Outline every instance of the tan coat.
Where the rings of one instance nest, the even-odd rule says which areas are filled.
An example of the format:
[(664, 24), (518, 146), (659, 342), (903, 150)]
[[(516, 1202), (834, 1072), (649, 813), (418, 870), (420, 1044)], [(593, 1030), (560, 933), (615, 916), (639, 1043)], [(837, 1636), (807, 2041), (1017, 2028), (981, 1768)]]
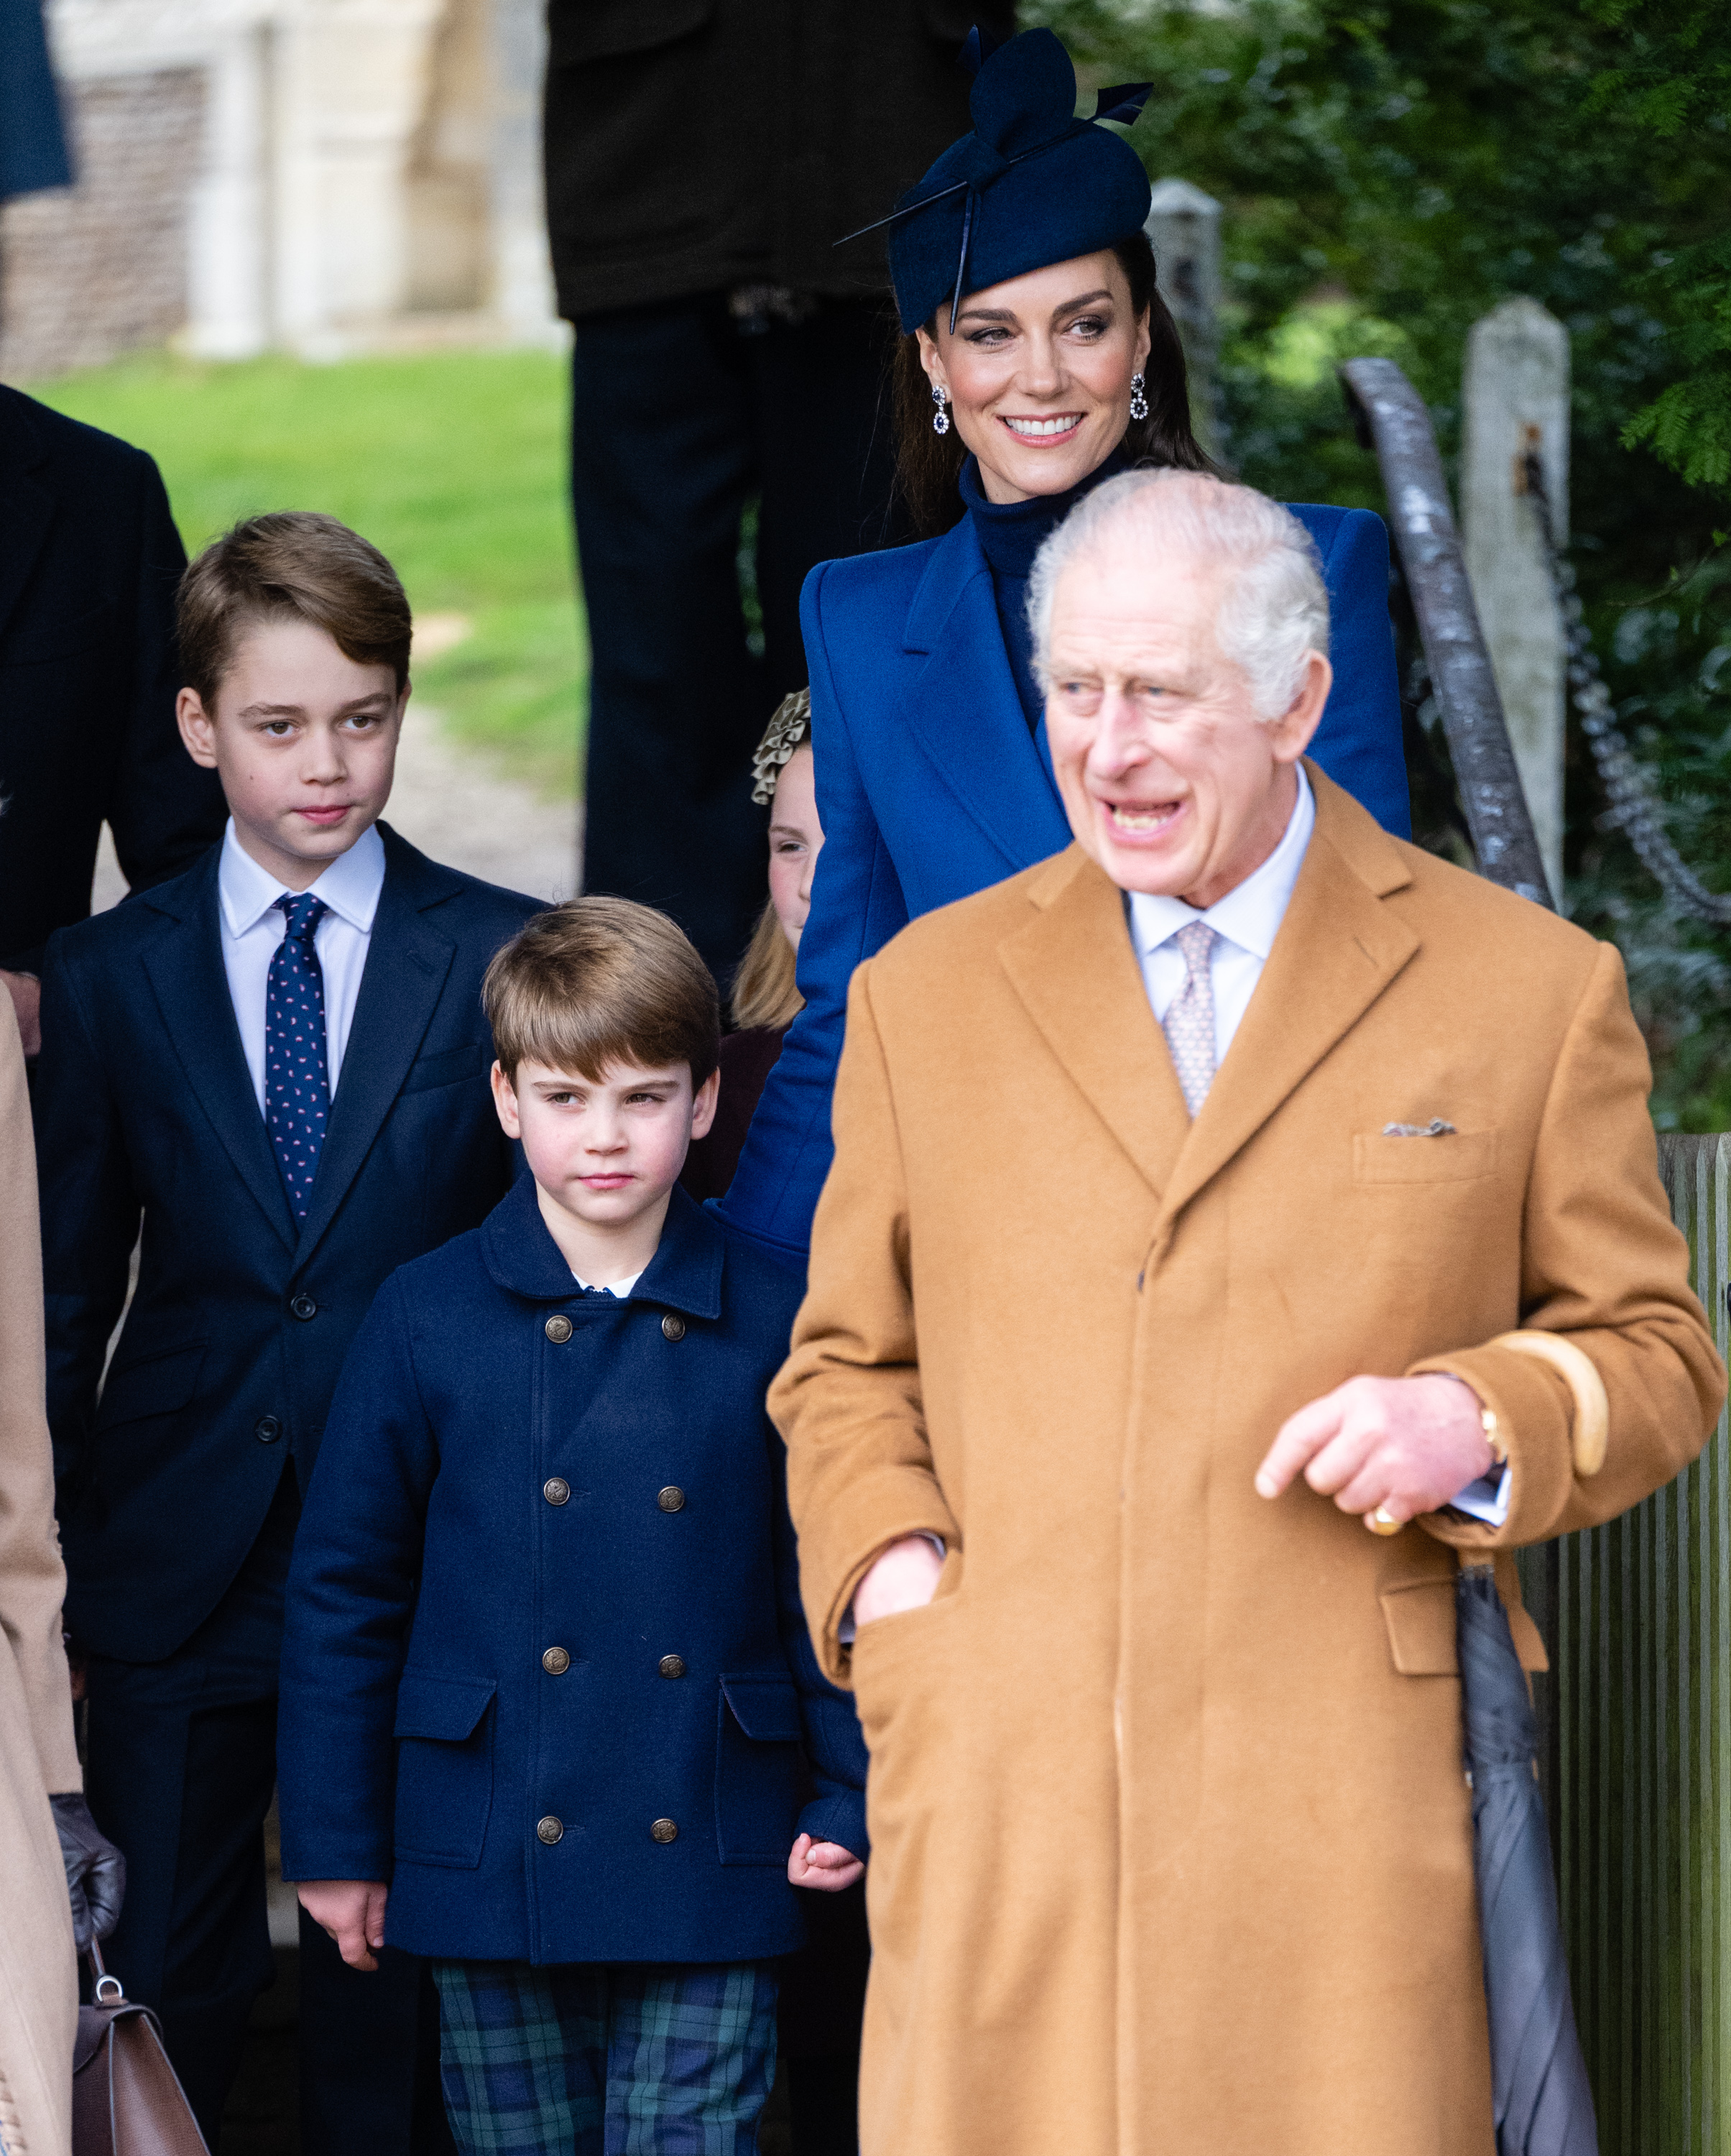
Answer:
[[(1319, 820), (1282, 932), (1211, 1093), (1191, 1126), (1128, 940), (1121, 896), (1077, 849), (911, 927), (856, 974), (835, 1102), (836, 1162), (817, 1216), (809, 1296), (770, 1404), (786, 1436), (807, 1607), (827, 1670), (853, 1686), (870, 1748), (872, 1974), (862, 2078), (862, 2148), (883, 2156), (1492, 2156), (1487, 2043), (1453, 1645), (1454, 1541), (1520, 1544), (1607, 1518), (1671, 1476), (1705, 1442), (1723, 1380), (1657, 1178), (1646, 1061), (1614, 948), (1392, 839), (1312, 767)], [(1283, 1417), (1349, 1376), (1453, 1368), (1497, 1410), (1513, 1448), (1513, 1506), (1502, 1533), (1437, 1520), (1381, 1540), (1301, 1485), (1271, 1504), (1253, 1494), (1252, 1473)], [(1480, 1344), (1522, 1322), (1569, 1334), (1598, 1365), (1612, 1407), (1610, 1459), (1590, 1485), (1572, 1476), (1568, 1394), (1547, 1365)], [(850, 1659), (837, 1628), (875, 1551), (916, 1529), (942, 1534), (952, 1550), (933, 1604), (866, 1627)], [(1441, 1116), (1454, 1135), (1395, 1138), (1383, 1127)]]
[(77, 2005), (74, 1948), (65, 1876), (47, 1795), (81, 1789), (59, 1617), (64, 1583), (54, 1519), (51, 1455), (44, 1410), (42, 1282), (32, 1128), (22, 1052), (10, 998), (0, 988), (0, 2138), (8, 2156), (66, 2156), (69, 2149), (71, 2062)]

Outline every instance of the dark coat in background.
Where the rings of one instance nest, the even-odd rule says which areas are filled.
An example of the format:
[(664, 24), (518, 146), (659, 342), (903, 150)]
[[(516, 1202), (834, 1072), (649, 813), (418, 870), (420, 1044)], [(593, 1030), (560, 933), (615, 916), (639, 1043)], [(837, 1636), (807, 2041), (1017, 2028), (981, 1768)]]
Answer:
[[(819, 1677), (802, 1623), (782, 1446), (762, 1407), (801, 1301), (801, 1284), (674, 1192), (658, 1250), (626, 1299), (578, 1289), (525, 1174), (481, 1228), (399, 1272), (384, 1287), (348, 1359), (298, 1538), (286, 1620), (279, 1741), (284, 1876), (391, 1881), (387, 1937), (414, 1953), (473, 1961), (708, 1963), (772, 1958), (798, 1945), (801, 1923), (785, 1866), (797, 1830), (864, 1852), (863, 1756), (850, 1702)], [(802, 1738), (818, 1790), (806, 1797)]]
[(143, 451), (56, 413), (13, 388), (0, 387), (0, 788), (6, 806), (0, 828), (0, 967), (36, 973), (50, 933), (86, 917), (101, 825), (110, 824), (120, 866), (135, 891), (180, 875), (222, 833), (226, 813), (217, 776), (192, 764), (179, 739), (173, 707), (181, 681), (173, 637), (173, 598), (186, 559), (156, 466)]
[[(49, 1418), (58, 1460), (69, 1625), (82, 1645), (124, 1661), (153, 1662), (172, 1655), (216, 1606), (258, 1538), (289, 1455), (305, 1490), (343, 1357), (381, 1282), (398, 1265), (474, 1225), (508, 1188), (514, 1165), (487, 1085), (492, 1049), (479, 989), (489, 958), (537, 908), (534, 902), (434, 864), (386, 829), (387, 873), (308, 1217), (297, 1230), (243, 1055), (222, 959), (215, 849), (187, 875), (56, 937), (46, 961), (38, 1144), (44, 1238)], [(142, 1216), (138, 1286), (98, 1402), (105, 1344), (120, 1314)]]
[(1014, 8), (999, 0), (551, 0), (545, 114), (547, 209), (561, 313), (572, 319), (760, 280), (808, 294), (857, 297), (888, 292), (882, 237), (837, 249), (837, 239), (882, 218), (947, 143), (969, 129), (969, 80), (955, 62), (971, 26), (1006, 37), (1014, 31)]

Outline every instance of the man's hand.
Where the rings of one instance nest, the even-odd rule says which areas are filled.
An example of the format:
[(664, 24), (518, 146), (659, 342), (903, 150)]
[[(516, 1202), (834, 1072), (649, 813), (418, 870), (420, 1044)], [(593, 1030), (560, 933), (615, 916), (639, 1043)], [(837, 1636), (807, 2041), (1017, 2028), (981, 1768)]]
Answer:
[(930, 1604), (934, 1596), (945, 1560), (928, 1537), (915, 1534), (890, 1543), (880, 1553), (860, 1583), (853, 1598), (853, 1609), (856, 1627)]
[(864, 1873), (864, 1863), (841, 1845), (832, 1842), (814, 1842), (808, 1834), (801, 1833), (796, 1840), (788, 1859), (787, 1875), (792, 1885), (828, 1892), (838, 1892), (853, 1885)]
[(366, 1972), (377, 1969), (376, 1951), (383, 1947), (387, 1887), (383, 1883), (349, 1881), (302, 1881), (296, 1889), (301, 1906), (338, 1945), (343, 1961), (349, 1966)]
[(41, 988), (39, 979), (33, 975), (0, 969), (0, 982), (10, 995), (13, 1004), (25, 1057), (35, 1057), (41, 1050), (40, 1014)]
[(1402, 1522), (1447, 1505), (1466, 1486), (1489, 1471), (1494, 1459), (1484, 1434), (1477, 1396), (1462, 1381), (1441, 1374), (1406, 1378), (1355, 1378), (1300, 1409), (1283, 1424), (1254, 1477), (1256, 1490), (1266, 1499), (1280, 1496), (1299, 1471), (1317, 1493), (1331, 1496), (1342, 1511), (1367, 1517), (1380, 1505), (1393, 1519)]

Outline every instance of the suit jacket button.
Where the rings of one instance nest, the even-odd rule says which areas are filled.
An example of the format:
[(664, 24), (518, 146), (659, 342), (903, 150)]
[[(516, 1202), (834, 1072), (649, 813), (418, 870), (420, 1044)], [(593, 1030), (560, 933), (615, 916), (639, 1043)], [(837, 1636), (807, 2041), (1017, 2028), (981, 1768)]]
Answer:
[(544, 1328), (546, 1338), (555, 1345), (563, 1344), (571, 1339), (573, 1330), (571, 1321), (563, 1315), (556, 1314), (547, 1318)]
[(661, 1320), (661, 1329), (665, 1338), (670, 1342), (678, 1342), (684, 1338), (687, 1328), (684, 1319), (676, 1313), (668, 1312)]
[(554, 1506), (562, 1506), (568, 1502), (571, 1493), (570, 1485), (564, 1478), (556, 1476), (547, 1479), (543, 1486), (543, 1495), (548, 1503)]
[(303, 1322), (310, 1321), (316, 1315), (317, 1306), (313, 1298), (303, 1291), (296, 1295), (290, 1301), (289, 1309), (294, 1317)]
[(567, 1650), (560, 1646), (553, 1646), (545, 1650), (541, 1658), (542, 1666), (546, 1672), (556, 1676), (566, 1673), (571, 1666), (571, 1657)]
[(542, 1844), (550, 1846), (556, 1845), (561, 1840), (565, 1830), (562, 1823), (556, 1816), (548, 1815), (542, 1818), (537, 1822), (536, 1831), (538, 1838)]
[(259, 1419), (255, 1425), (255, 1436), (259, 1442), (269, 1445), (277, 1442), (282, 1437), (283, 1427), (281, 1420), (274, 1415), (267, 1414)]
[(658, 1491), (657, 1500), (658, 1507), (666, 1514), (677, 1513), (684, 1508), (686, 1501), (684, 1491), (676, 1486), (666, 1486)]
[(676, 1654), (668, 1654), (660, 1658), (658, 1666), (659, 1675), (664, 1679), (679, 1679), (685, 1676), (687, 1666), (683, 1657)]
[(677, 1839), (679, 1830), (676, 1823), (669, 1818), (660, 1818), (653, 1822), (650, 1830), (652, 1838), (657, 1844), (669, 1845)]

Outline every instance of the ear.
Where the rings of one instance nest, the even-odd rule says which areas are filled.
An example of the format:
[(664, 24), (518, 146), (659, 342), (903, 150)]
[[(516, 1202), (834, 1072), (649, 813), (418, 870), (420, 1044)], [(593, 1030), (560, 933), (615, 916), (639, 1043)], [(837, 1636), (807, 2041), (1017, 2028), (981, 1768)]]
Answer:
[(694, 1096), (691, 1134), (693, 1141), (705, 1137), (712, 1127), (719, 1103), (721, 1075), (718, 1066), (699, 1086)]
[(491, 1066), (490, 1083), (496, 1111), (505, 1135), (513, 1141), (521, 1139), (521, 1124), (519, 1106), (511, 1079), (504, 1070), (500, 1063), (496, 1059)]
[(915, 333), (919, 341), (920, 363), (932, 386), (943, 388), (946, 398), (949, 394), (947, 374), (936, 343), (930, 332), (923, 325)]
[(1134, 346), (1135, 353), (1133, 372), (1145, 372), (1151, 351), (1151, 335), (1150, 311), (1145, 310), (1139, 318), (1137, 327)]
[(176, 706), (177, 721), (182, 742), (193, 762), (202, 768), (217, 768), (218, 761), (214, 720), (206, 711), (198, 692), (190, 688), (183, 688), (178, 692)]
[(1333, 680), (1331, 664), (1324, 655), (1314, 650), (1307, 654), (1304, 680), (1292, 703), (1278, 719), (1267, 722), (1273, 753), (1278, 763), (1294, 764), (1303, 755), (1319, 723)]

